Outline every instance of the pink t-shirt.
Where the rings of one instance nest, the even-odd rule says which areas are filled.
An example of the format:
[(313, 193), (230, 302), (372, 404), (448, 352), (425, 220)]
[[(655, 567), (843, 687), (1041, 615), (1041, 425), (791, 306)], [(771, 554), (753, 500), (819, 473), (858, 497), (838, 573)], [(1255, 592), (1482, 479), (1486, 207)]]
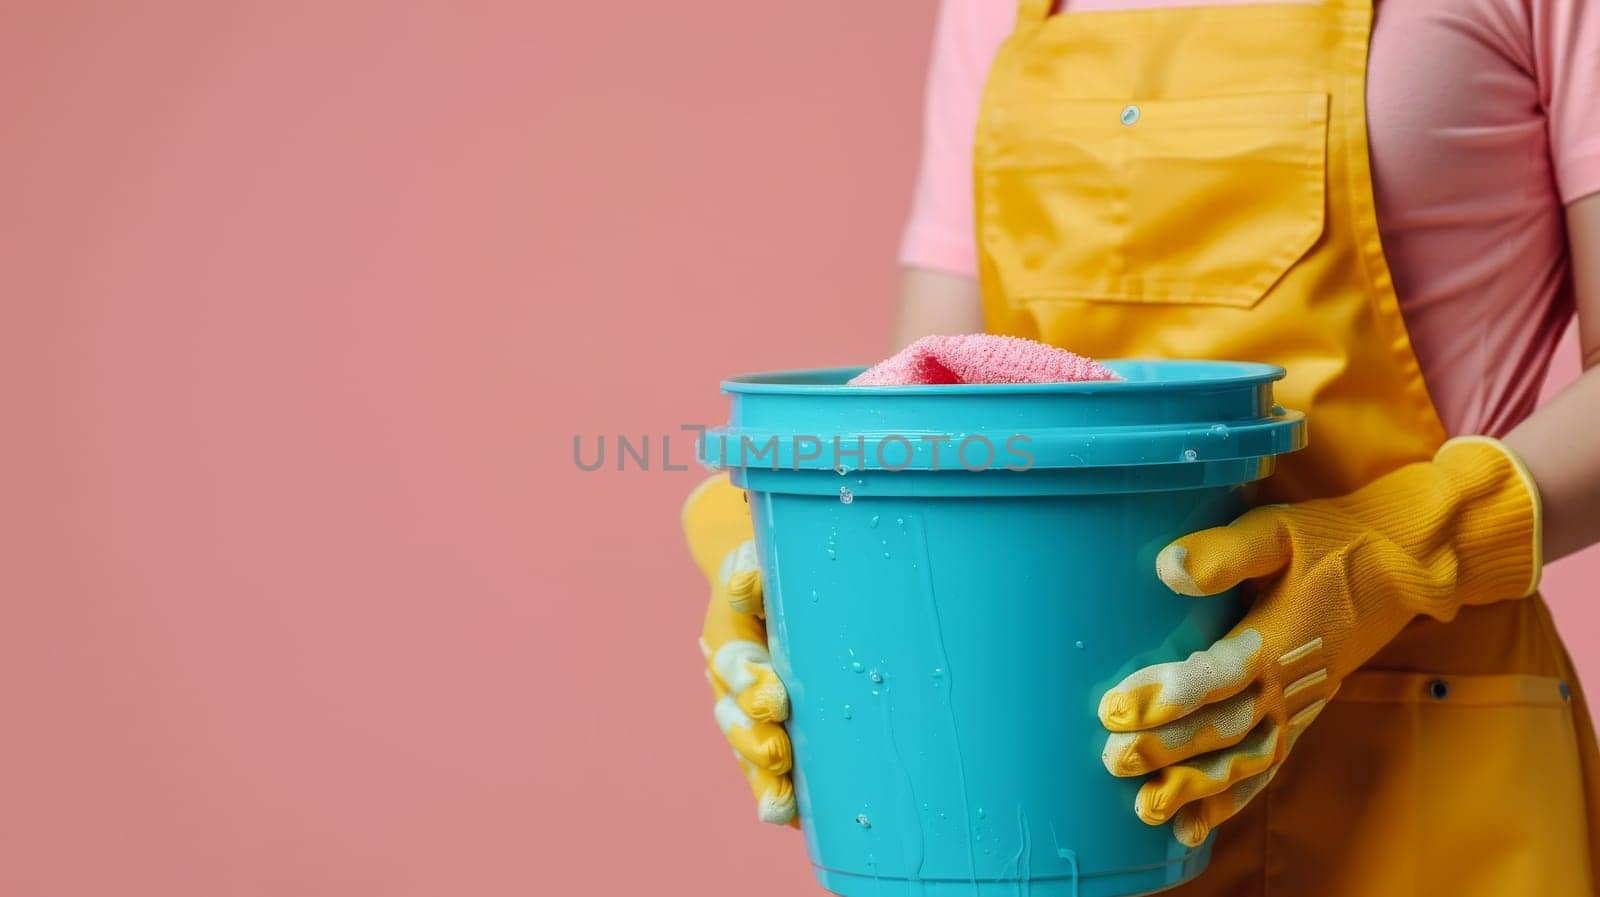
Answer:
[[(1563, 205), (1600, 190), (1600, 0), (1379, 0), (1369, 67), (1369, 127), (1379, 224), (1407, 324), (1431, 393), (1449, 432), (1504, 435), (1532, 410), (1551, 355), (1573, 312)], [(1000, 0), (943, 0), (928, 85), (922, 168), (900, 258), (903, 264), (975, 275), (971, 173), (972, 141), (983, 82), (996, 49), (1013, 25), (1017, 4)], [(1066, 0), (1064, 13), (1155, 6), (1216, 5), (1241, 0)]]

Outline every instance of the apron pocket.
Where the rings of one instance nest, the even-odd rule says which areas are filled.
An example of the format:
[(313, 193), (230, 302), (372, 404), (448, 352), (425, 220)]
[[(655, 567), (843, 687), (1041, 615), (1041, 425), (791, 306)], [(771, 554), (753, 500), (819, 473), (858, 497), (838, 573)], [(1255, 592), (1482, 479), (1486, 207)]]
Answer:
[(1591, 895), (1592, 886), (1582, 771), (1573, 716), (1564, 684), (1554, 679), (1524, 675), (1449, 676), (1361, 671), (1350, 677), (1297, 747), (1269, 794), (1269, 894), (1324, 895), (1482, 895), (1537, 894), (1546, 897)]
[(981, 139), (982, 241), (1007, 296), (1014, 302), (1061, 300), (1212, 304), (1245, 307), (1254, 306), (1323, 233), (1325, 215), (1327, 95), (1318, 93), (1253, 95), (1192, 99), (1033, 102), (994, 109)]

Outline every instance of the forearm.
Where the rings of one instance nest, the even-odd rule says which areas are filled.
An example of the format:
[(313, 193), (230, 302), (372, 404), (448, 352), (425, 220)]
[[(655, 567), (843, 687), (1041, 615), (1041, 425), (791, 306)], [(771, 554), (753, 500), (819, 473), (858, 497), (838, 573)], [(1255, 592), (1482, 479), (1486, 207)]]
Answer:
[(1568, 231), (1585, 374), (1508, 434), (1504, 441), (1519, 455), (1537, 482), (1542, 499), (1544, 560), (1548, 562), (1600, 541), (1600, 196), (1592, 196), (1574, 203), (1568, 210)]
[(1546, 563), (1600, 541), (1600, 368), (1593, 368), (1508, 434), (1504, 440), (1523, 461), (1539, 486), (1543, 510), (1543, 556)]
[(920, 337), (930, 335), (954, 335), (982, 332), (984, 328), (979, 287), (974, 279), (953, 273), (923, 268), (907, 267), (902, 270), (899, 297), (892, 334), (891, 351), (896, 352)]

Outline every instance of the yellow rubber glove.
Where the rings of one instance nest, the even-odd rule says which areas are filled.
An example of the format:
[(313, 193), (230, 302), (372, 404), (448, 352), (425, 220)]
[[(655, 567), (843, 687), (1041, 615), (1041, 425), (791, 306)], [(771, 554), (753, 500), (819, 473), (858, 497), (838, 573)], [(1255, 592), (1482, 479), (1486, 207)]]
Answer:
[(761, 578), (756, 559), (750, 513), (744, 494), (723, 475), (705, 481), (688, 497), (683, 508), (682, 523), (694, 559), (712, 586), (700, 644), (716, 703), (715, 718), (741, 765), (757, 802), (759, 819), (767, 823), (788, 824), (796, 822), (795, 792), (789, 773), (792, 766), (792, 748), (781, 722), (788, 717), (788, 694), (775, 674), (768, 651)]
[(1246, 580), (1258, 580), (1257, 599), (1242, 621), (1212, 647), (1181, 661), (1140, 668), (1104, 695), (1098, 713), (1110, 734), (1102, 758), (1114, 776), (1135, 776), (1157, 771), (1139, 790), (1134, 811), (1150, 825), (1172, 821), (1175, 838), (1196, 847), (1215, 826), (1234, 815), (1267, 785), (1298, 738), (1349, 676), (1420, 614), (1450, 621), (1461, 606), (1529, 596), (1536, 588), (1541, 565), (1538, 492), (1528, 471), (1502, 443), (1478, 436), (1446, 442), (1432, 461), (1408, 465), (1347, 496), (1253, 509), (1229, 525), (1197, 532), (1171, 543), (1157, 556), (1157, 574), (1168, 587), (1186, 596), (1212, 596)]

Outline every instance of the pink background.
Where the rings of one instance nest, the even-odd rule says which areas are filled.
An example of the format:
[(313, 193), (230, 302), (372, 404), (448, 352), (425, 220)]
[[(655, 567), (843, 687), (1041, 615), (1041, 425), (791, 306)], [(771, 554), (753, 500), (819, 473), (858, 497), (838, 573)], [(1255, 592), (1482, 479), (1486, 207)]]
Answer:
[[(719, 374), (756, 368), (872, 360), (884, 346), (898, 229), (910, 189), (931, 3), (897, 0), (762, 4), (716, 0), (664, 4), (35, 2), (0, 12), (0, 387), (6, 418), (0, 486), (0, 895), (341, 895), (731, 893), (730, 877), (770, 874), (774, 896), (814, 893), (796, 833), (760, 827), (712, 722), (695, 643), (704, 590), (681, 550), (675, 513), (698, 472), (578, 472), (571, 440), (618, 434), (660, 434), (720, 416)], [(1600, 676), (1599, 612), (1578, 595), (1600, 572), (1594, 555), (1552, 569), (1548, 589), (1581, 664)], [(1557, 378), (1577, 368), (1569, 342)]]

